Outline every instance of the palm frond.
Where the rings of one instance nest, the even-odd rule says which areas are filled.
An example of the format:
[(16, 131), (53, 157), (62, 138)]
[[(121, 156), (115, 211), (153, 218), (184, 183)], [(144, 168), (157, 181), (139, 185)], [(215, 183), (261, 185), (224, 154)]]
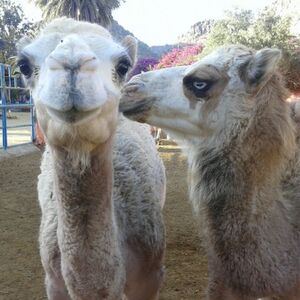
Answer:
[(120, 7), (120, 2), (124, 2), (126, 0), (32, 0), (36, 6), (42, 9), (43, 13), (43, 17), (48, 21), (54, 18), (64, 16), (87, 21), (94, 23), (97, 23), (105, 27), (106, 27), (110, 24), (112, 20), (112, 16), (111, 11), (116, 8)]

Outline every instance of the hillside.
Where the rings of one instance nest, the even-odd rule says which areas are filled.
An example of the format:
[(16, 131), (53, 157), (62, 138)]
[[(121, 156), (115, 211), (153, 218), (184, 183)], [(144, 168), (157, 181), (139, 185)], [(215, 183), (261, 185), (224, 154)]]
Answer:
[(165, 45), (155, 46), (151, 46), (151, 50), (159, 57), (160, 57), (167, 53), (168, 52), (170, 52), (173, 48), (182, 47), (182, 45), (176, 44), (167, 44)]
[[(153, 46), (151, 47), (142, 41), (138, 39), (138, 58), (154, 58), (158, 59), (163, 55), (171, 50), (176, 47), (182, 47), (182, 45), (175, 44), (173, 45), (165, 45)], [(121, 41), (126, 35), (130, 35), (134, 36), (134, 34), (122, 27), (115, 19), (109, 29), (114, 38), (118, 41)]]
[(201, 43), (201, 44), (205, 43), (206, 38), (211, 29), (214, 24), (215, 20), (207, 19), (209, 20), (204, 20), (197, 23), (191, 26), (189, 31), (177, 37), (178, 43), (185, 43), (190, 44)]
[[(293, 34), (300, 35), (300, 0), (274, 0), (272, 6), (275, 10), (278, 15), (289, 15), (292, 19), (292, 30)], [(177, 39), (178, 43), (186, 43), (190, 44), (201, 43), (205, 43), (207, 35), (210, 31), (214, 25), (215, 21), (211, 19), (207, 19), (199, 22), (191, 26), (189, 30), (185, 34), (179, 35)]]
[[(118, 41), (122, 41), (125, 36), (130, 35), (134, 36), (134, 34), (129, 31), (125, 29), (120, 25), (119, 25), (117, 21), (113, 21), (109, 29), (114, 38)], [(137, 39), (138, 41), (138, 57), (149, 57), (158, 58), (157, 54), (153, 51), (151, 49), (147, 44)]]

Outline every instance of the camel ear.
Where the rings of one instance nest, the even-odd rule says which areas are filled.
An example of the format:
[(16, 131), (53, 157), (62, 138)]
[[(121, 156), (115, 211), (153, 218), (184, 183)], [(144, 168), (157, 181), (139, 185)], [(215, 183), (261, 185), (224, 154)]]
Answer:
[(137, 39), (132, 36), (129, 36), (129, 35), (125, 37), (122, 42), (122, 45), (126, 50), (128, 54), (132, 61), (133, 66), (134, 65), (136, 61), (137, 53)]
[(246, 67), (243, 72), (245, 74), (242, 74), (250, 91), (254, 91), (259, 89), (264, 86), (264, 85), (272, 76), (274, 74), (281, 56), (281, 51), (277, 49), (266, 48), (256, 52), (252, 59), (247, 63)]
[(32, 42), (31, 38), (27, 36), (22, 37), (16, 44), (17, 52), (19, 55), (23, 49), (29, 44)]

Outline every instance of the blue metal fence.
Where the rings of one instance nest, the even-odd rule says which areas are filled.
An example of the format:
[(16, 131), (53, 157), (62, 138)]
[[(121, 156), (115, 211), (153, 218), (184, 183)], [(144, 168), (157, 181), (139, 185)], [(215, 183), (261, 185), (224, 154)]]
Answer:
[[(21, 87), (20, 78), (12, 75), (12, 66), (4, 64), (0, 64), (0, 100), (1, 98), (0, 106), (0, 110), (2, 122), (2, 126), (0, 128), (2, 132), (2, 148), (6, 149), (11, 146), (8, 142), (8, 129), (14, 128), (18, 128), (31, 127), (31, 142), (35, 141), (35, 129), (34, 116), (33, 101), (30, 93), (29, 103), (19, 104), (13, 104), (11, 100), (11, 91), (17, 91), (21, 92), (28, 91), (28, 89)], [(26, 124), (21, 124), (12, 126), (8, 126), (7, 121), (7, 114), (9, 110), (21, 110), (26, 108), (30, 110), (30, 123)], [(24, 143), (18, 144), (19, 145), (26, 144)]]

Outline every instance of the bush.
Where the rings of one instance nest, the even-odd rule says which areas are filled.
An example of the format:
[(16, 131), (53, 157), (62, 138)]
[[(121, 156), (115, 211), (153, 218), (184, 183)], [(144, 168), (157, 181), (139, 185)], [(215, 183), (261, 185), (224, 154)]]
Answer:
[(129, 75), (129, 79), (134, 76), (143, 72), (146, 72), (153, 68), (153, 66), (157, 64), (158, 62), (158, 60), (153, 58), (143, 58), (138, 60), (134, 68), (130, 73)]
[(204, 46), (200, 45), (192, 45), (194, 46), (189, 46), (182, 48), (175, 48), (168, 53), (163, 56), (157, 65), (154, 66), (154, 69), (159, 69), (169, 67), (179, 66), (183, 65), (187, 65), (191, 64), (197, 60), (198, 55), (202, 52)]

